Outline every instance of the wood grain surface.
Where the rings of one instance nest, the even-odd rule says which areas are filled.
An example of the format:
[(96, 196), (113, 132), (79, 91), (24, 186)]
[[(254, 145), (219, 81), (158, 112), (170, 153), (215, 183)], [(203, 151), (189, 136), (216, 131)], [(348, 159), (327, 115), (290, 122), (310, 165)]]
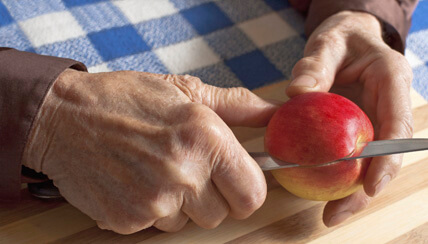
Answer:
[[(325, 203), (301, 199), (292, 195), (280, 187), (270, 187), (266, 201), (262, 207), (246, 220), (236, 220), (228, 218), (217, 228), (209, 230), (201, 229), (191, 221), (178, 233), (165, 233), (154, 228), (150, 228), (131, 235), (120, 235), (113, 232), (98, 229), (94, 221), (64, 201), (44, 201), (31, 197), (25, 188), (22, 189), (23, 200), (16, 206), (0, 206), (0, 243), (338, 243), (428, 243), (428, 151), (405, 154), (402, 168), (397, 178), (392, 181), (380, 195), (373, 199), (369, 207), (353, 216), (341, 225), (329, 229), (323, 225), (321, 218)], [(411, 93), (414, 119), (415, 138), (428, 138), (428, 103), (413, 89)], [(245, 148), (250, 151), (263, 151), (264, 129), (233, 128), (234, 133)], [(287, 97), (283, 93), (288, 82), (284, 81), (253, 91), (261, 97), (285, 101)]]

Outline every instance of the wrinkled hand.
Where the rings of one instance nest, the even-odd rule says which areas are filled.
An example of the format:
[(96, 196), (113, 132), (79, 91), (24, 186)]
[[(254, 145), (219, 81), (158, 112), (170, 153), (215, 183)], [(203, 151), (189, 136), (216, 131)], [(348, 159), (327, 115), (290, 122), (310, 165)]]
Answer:
[[(372, 121), (375, 131), (375, 140), (381, 140), (411, 137), (413, 123), (410, 102), (410, 90), (412, 78), (412, 72), (404, 56), (388, 47), (382, 39), (380, 22), (374, 17), (365, 13), (344, 11), (332, 16), (321, 24), (310, 37), (305, 48), (304, 57), (295, 66), (292, 73), (294, 78), (287, 90), (287, 95), (291, 97), (305, 92), (324, 91), (329, 91), (340, 94), (352, 100), (362, 108)], [(364, 189), (346, 198), (328, 203), (325, 208), (323, 219), (326, 226), (332, 226), (340, 223), (350, 216), (366, 207), (372, 197), (378, 194), (390, 180), (396, 176), (401, 166), (402, 155), (395, 155), (373, 158), (364, 181)]]
[(256, 163), (241, 146), (227, 125), (236, 126), (265, 126), (277, 107), (261, 99), (244, 88), (223, 89), (203, 84), (197, 77), (187, 76), (161, 75), (128, 71), (94, 74), (67, 70), (61, 74), (48, 94), (34, 125), (23, 160), (25, 165), (48, 175), (68, 201), (96, 221), (99, 227), (127, 234), (152, 226), (165, 231), (176, 231), (182, 228), (189, 218), (201, 227), (214, 228), (228, 215), (239, 219), (246, 218), (263, 204), (266, 194), (266, 183), (262, 172)]

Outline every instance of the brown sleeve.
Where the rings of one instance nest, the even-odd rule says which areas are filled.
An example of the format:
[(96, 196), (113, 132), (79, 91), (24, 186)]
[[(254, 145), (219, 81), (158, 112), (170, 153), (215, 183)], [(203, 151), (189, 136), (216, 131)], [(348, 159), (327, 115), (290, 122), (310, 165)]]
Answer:
[(21, 184), (20, 180), (21, 174), (21, 159), (28, 135), (35, 117), (47, 91), (60, 73), (67, 68), (71, 67), (80, 70), (87, 70), (83, 64), (73, 60), (40, 55), (7, 48), (0, 48), (0, 170), (0, 202), (13, 202), (19, 199)]
[(384, 41), (394, 49), (404, 54), (405, 41), (411, 24), (411, 16), (419, 0), (305, 0), (301, 1), (297, 0), (290, 0), (291, 4), (300, 10), (307, 12), (307, 18), (305, 26), (305, 33), (309, 38), (310, 35), (320, 23), (330, 16), (338, 12), (346, 10), (359, 11), (370, 13), (377, 17), (383, 23)]

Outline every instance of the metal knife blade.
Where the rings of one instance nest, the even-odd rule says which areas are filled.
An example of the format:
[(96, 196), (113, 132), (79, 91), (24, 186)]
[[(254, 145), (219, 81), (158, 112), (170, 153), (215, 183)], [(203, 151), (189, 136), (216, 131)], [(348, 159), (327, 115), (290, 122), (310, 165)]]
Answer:
[(428, 138), (415, 138), (413, 139), (405, 139), (383, 140), (369, 142), (362, 145), (360, 145), (364, 147), (360, 155), (356, 156), (349, 155), (343, 158), (321, 164), (311, 165), (301, 165), (294, 163), (285, 162), (275, 158), (270, 155), (266, 152), (251, 152), (249, 153), (255, 160), (260, 166), (262, 170), (266, 171), (284, 168), (304, 167), (307, 168), (328, 166), (346, 160), (351, 160), (361, 158), (381, 156), (394, 154), (398, 154), (415, 151), (428, 150)]

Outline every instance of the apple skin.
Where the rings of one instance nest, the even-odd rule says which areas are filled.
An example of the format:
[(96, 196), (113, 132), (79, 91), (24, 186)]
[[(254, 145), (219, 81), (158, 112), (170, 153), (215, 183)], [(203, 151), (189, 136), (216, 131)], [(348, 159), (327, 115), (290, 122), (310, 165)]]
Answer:
[[(283, 161), (303, 165), (315, 165), (338, 159), (351, 154), (356, 156), (361, 153), (363, 147), (357, 146), (359, 142), (368, 142), (373, 140), (374, 133), (372, 124), (366, 114), (355, 104), (346, 98), (332, 93), (315, 92), (302, 94), (292, 98), (288, 101), (274, 114), (267, 127), (265, 138), (265, 149), (274, 157)], [(273, 170), (272, 173), (276, 180), (286, 189), (293, 194), (299, 197), (312, 200), (325, 201), (337, 200), (345, 197), (360, 189), (371, 158), (365, 158), (355, 160), (343, 161), (333, 165), (316, 168), (293, 168)]]

